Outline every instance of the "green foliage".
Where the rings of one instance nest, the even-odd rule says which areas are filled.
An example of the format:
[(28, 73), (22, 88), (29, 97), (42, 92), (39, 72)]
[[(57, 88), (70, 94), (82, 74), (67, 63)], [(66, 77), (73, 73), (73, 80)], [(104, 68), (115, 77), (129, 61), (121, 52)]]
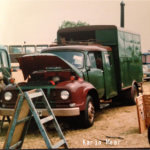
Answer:
[(72, 21), (66, 21), (64, 20), (61, 25), (60, 27), (59, 25), (59, 29), (72, 27), (85, 26), (89, 26), (89, 24), (88, 23), (79, 21), (76, 23)]

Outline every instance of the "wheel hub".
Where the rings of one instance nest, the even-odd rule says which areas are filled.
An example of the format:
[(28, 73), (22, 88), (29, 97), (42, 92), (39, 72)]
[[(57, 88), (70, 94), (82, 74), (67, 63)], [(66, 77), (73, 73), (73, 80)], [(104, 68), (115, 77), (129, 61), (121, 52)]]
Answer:
[(134, 89), (134, 100), (136, 104), (136, 97), (138, 96), (137, 91), (138, 90)]
[(95, 114), (94, 108), (92, 102), (89, 102), (88, 107), (88, 115), (90, 122), (92, 122), (94, 118), (94, 112)]

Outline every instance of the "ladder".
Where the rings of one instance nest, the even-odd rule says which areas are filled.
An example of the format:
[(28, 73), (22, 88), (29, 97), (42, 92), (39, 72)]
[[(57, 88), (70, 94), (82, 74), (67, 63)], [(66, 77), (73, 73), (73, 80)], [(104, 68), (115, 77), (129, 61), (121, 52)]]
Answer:
[[(38, 126), (41, 133), (48, 148), (49, 149), (53, 148), (57, 148), (63, 145), (64, 145), (65, 148), (69, 148), (64, 136), (58, 123), (45, 95), (42, 89), (36, 89), (26, 92), (23, 93), (19, 95), (17, 101), (12, 119), (11, 123), (9, 127), (3, 149), (21, 149), (23, 142), (29, 126), (32, 116), (33, 116)], [(55, 144), (53, 146), (49, 138), (46, 130), (43, 124), (49, 121), (52, 121), (55, 128), (61, 140)], [(41, 97), (48, 112), (49, 116), (46, 117), (42, 119), (40, 119), (35, 108), (36, 102), (37, 101), (39, 97)]]

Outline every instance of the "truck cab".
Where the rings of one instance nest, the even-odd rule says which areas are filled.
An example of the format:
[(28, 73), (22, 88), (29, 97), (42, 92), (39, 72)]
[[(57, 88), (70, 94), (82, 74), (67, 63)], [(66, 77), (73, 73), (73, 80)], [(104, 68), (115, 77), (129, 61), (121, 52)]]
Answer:
[(83, 75), (83, 79), (88, 82), (92, 84), (96, 89), (97, 90), (99, 99), (110, 99), (118, 94), (117, 91), (116, 79), (115, 78), (114, 63), (112, 54), (112, 50), (110, 47), (106, 47), (101, 45), (97, 45), (91, 44), (93, 45), (86, 45), (64, 46), (52, 47), (48, 49), (43, 50), (42, 53), (51, 53), (56, 55), (66, 60), (74, 65)]

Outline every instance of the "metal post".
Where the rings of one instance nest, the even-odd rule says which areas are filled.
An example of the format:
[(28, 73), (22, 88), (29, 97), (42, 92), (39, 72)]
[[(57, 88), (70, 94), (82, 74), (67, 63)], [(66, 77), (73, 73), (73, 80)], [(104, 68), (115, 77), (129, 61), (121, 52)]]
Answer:
[(120, 3), (121, 7), (121, 20), (120, 24), (121, 22), (121, 27), (124, 27), (124, 9), (125, 3), (124, 5), (123, 1)]

